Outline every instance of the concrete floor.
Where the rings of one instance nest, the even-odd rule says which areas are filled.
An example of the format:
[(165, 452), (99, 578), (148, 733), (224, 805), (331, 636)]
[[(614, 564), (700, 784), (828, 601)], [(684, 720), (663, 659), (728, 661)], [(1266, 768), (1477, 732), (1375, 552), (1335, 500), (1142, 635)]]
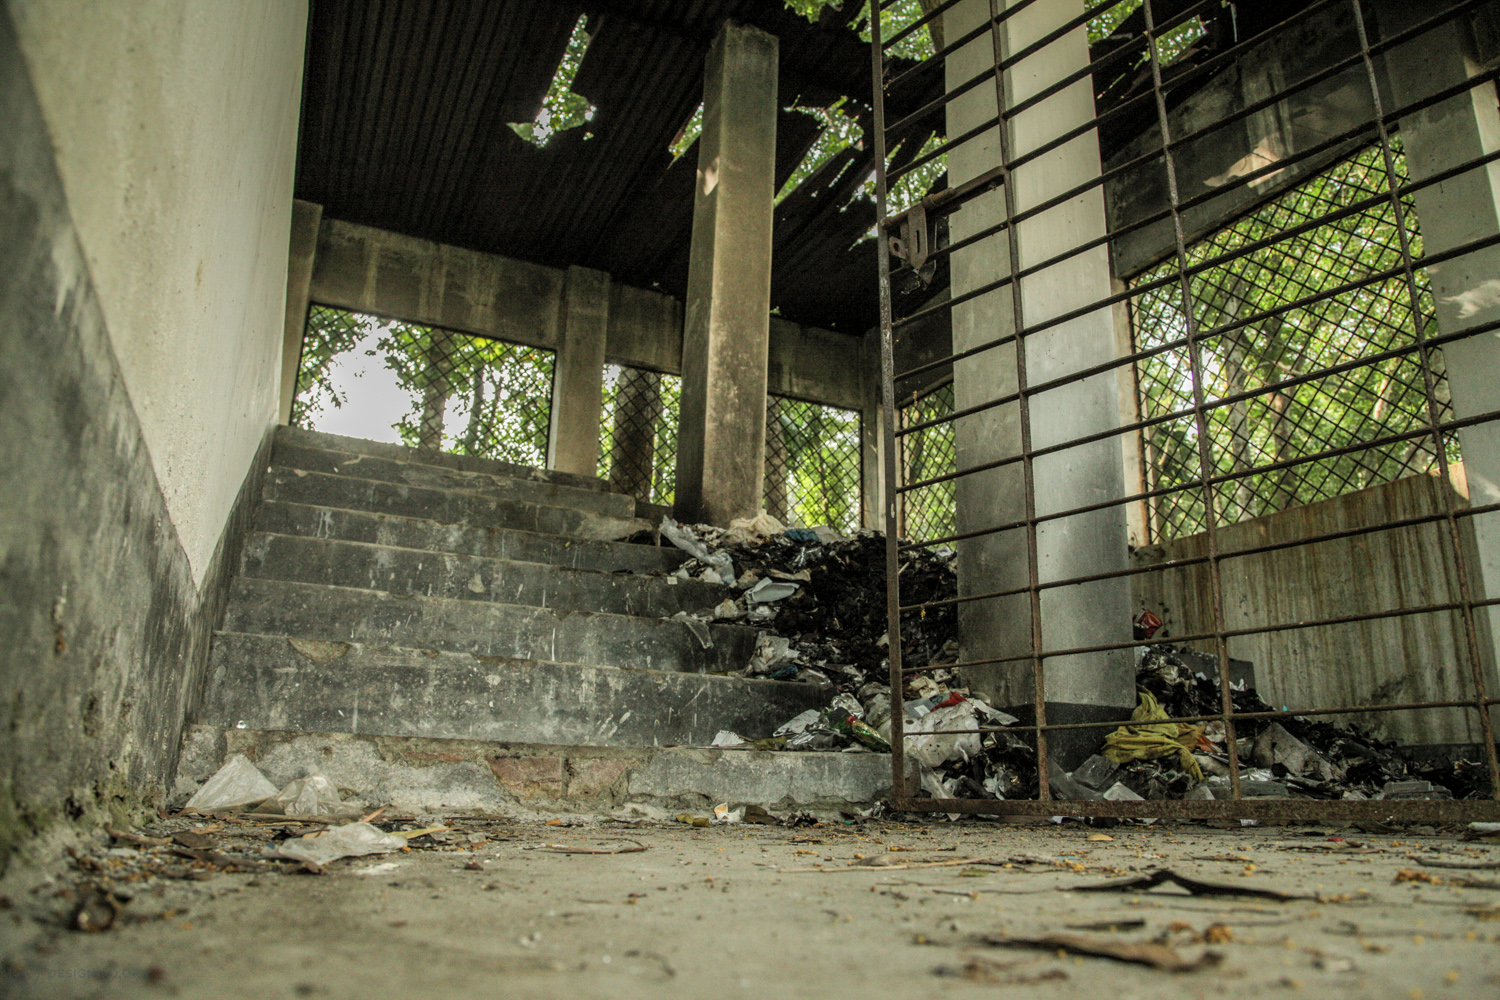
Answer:
[[(96, 934), (63, 929), (72, 903), (57, 894), (85, 876), (69, 866), (47, 873), (15, 866), (0, 887), (0, 994), (24, 997), (380, 997), (487, 996), (518, 998), (983, 996), (1157, 998), (1281, 996), (1435, 998), (1500, 997), (1500, 891), (1455, 887), (1452, 879), (1494, 880), (1500, 849), (1428, 830), (1382, 833), (1284, 828), (1013, 826), (982, 822), (884, 823), (794, 828), (737, 825), (702, 829), (666, 822), (631, 829), (615, 824), (570, 827), (454, 820), (453, 843), (334, 863), (324, 875), (263, 870), (191, 880), (138, 879), (115, 927)], [(1109, 941), (1166, 940), (1188, 961), (1210, 949), (1223, 955), (1220, 965), (1177, 974), (1101, 958), (984, 945), (980, 935), (1036, 936), (1066, 932)], [(1300, 901), (1191, 897), (1175, 890), (1086, 894), (1072, 888), (1162, 867), (1218, 882), (1321, 896)], [(627, 837), (648, 848), (636, 854), (597, 855), (554, 853), (544, 845), (607, 846)], [(143, 859), (94, 851), (120, 885)], [(846, 867), (863, 854), (926, 867)]]

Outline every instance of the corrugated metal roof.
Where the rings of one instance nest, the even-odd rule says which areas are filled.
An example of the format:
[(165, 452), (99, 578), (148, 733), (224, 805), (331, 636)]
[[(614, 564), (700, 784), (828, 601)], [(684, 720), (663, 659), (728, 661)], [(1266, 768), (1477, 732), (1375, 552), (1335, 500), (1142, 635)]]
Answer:
[[(726, 18), (762, 27), (780, 39), (781, 104), (827, 105), (843, 95), (868, 103), (869, 49), (846, 24), (853, 13), (818, 26), (768, 0), (577, 0), (547, 4), (502, 0), (312, 0), (296, 195), (323, 205), (326, 215), (469, 248), (554, 265), (580, 264), (608, 271), (620, 281), (685, 294), (695, 151), (674, 162), (668, 147), (701, 101), (703, 63), (709, 44)], [(849, 173), (832, 188), (807, 183), (778, 207), (772, 302), (782, 316), (807, 324), (860, 333), (876, 322), (873, 243), (853, 244), (875, 221), (868, 201), (848, 203), (851, 186), (870, 171), (869, 154), (853, 149)], [(587, 12), (592, 39), (572, 88), (598, 108), (589, 126), (555, 134), (542, 149), (522, 140), (507, 125), (534, 119), (577, 18)], [(818, 134), (811, 117), (783, 112), (778, 133), (778, 175), (788, 177)]]

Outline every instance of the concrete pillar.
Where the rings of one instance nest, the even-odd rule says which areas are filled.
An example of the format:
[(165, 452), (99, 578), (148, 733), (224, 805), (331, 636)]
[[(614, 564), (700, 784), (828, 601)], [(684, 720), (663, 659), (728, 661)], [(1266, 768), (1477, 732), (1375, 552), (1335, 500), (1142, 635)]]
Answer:
[(705, 76), (703, 130), (700, 138), (683, 346), (683, 379), (676, 482), (676, 515), (683, 521), (727, 524), (732, 518), (752, 516), (761, 509), (767, 378), (778, 54), (778, 40), (760, 30), (727, 22), (709, 50)]
[(598, 469), (603, 370), (607, 336), (610, 278), (606, 272), (570, 265), (564, 284), (558, 349), (554, 367), (547, 468), (580, 475), (597, 476)]
[[(1432, 107), (1404, 117), (1398, 127), (1411, 178), (1416, 182), (1500, 148), (1500, 115), (1495, 84), (1489, 81)], [(1416, 217), (1426, 255), (1434, 255), (1500, 233), (1500, 163), (1493, 162), (1415, 192)], [(1388, 112), (1465, 81), (1483, 69), (1474, 56), (1474, 42), (1461, 18), (1445, 24), (1388, 52), (1383, 64), (1390, 91)], [(1500, 247), (1488, 247), (1427, 268), (1434, 294), (1437, 332), (1447, 335), (1500, 320)], [(1500, 409), (1500, 337), (1489, 332), (1442, 347), (1454, 416), (1460, 419)], [(1500, 423), (1487, 423), (1457, 432), (1472, 506), (1500, 503)], [(1480, 566), (1471, 575), (1475, 599), (1500, 595), (1500, 518), (1492, 514), (1472, 518)], [(1494, 664), (1499, 658), (1491, 637), (1500, 637), (1500, 608), (1481, 609), (1482, 647), (1491, 698), (1500, 690)], [(1432, 13), (1424, 6), (1389, 1), (1380, 5), (1380, 29), (1389, 36)]]
[[(1135, 702), (1132, 651), (1124, 649), (1045, 660), (1047, 722), (1064, 723), (1121, 718)], [(1041, 582), (1127, 568), (1127, 512), (1116, 507), (1041, 524), (1038, 530), (1038, 569)], [(1128, 579), (1042, 591), (1043, 649), (1057, 649), (1129, 641), (1131, 604)], [(1035, 460), (1035, 511), (1040, 515), (1124, 496), (1120, 441), (1107, 439)], [(1035, 449), (1121, 425), (1117, 375), (1111, 372), (1030, 399), (1032, 444)], [(1111, 308), (1104, 308), (1026, 338), (1027, 380), (1032, 386), (1118, 356)], [(1111, 295), (1108, 253), (1101, 246), (1024, 279), (1021, 301), (1028, 326)], [(1032, 648), (1030, 601), (1025, 594), (960, 605), (961, 661), (1027, 654)], [(1030, 266), (1105, 233), (1103, 193), (1097, 188), (1021, 224), (1018, 235), (1021, 267)], [(1025, 586), (1029, 579), (1026, 531), (1021, 528), (958, 543), (959, 593), (970, 594)], [(1100, 174), (1097, 134), (1090, 131), (1014, 171), (1017, 212)], [(1014, 464), (960, 478), (956, 484), (957, 530), (963, 533), (1025, 518), (1022, 466)], [(1022, 154), (1094, 117), (1094, 105), (1088, 76), (1009, 122), (1011, 157)], [(1021, 444), (1020, 408), (1012, 403), (957, 420), (954, 441), (960, 469), (1018, 454)], [(1008, 103), (1013, 105), (1088, 64), (1087, 32), (1081, 26), (1022, 61), (1004, 76)], [(1015, 347), (1008, 345), (954, 363), (955, 407), (959, 410), (1011, 393), (1018, 387)], [(1010, 334), (1015, 326), (1009, 285), (954, 308), (952, 320), (955, 352)], [(1034, 716), (1033, 664), (1026, 660), (965, 670), (966, 681), (979, 693), (1027, 720)], [(1002, 24), (1002, 55), (1019, 50), (1084, 12), (1083, 0), (1038, 0)], [(1002, 231), (952, 255), (952, 289), (955, 296), (1011, 271), (1009, 236)], [(956, 186), (1000, 164), (999, 130), (989, 129), (948, 154), (949, 182)], [(948, 104), (947, 133), (955, 136), (996, 115), (994, 84), (984, 84)], [(1005, 194), (999, 189), (968, 203), (951, 218), (954, 243), (1005, 218)], [(952, 89), (994, 63), (991, 35), (987, 31), (947, 59), (946, 84)], [(1096, 748), (1104, 732), (1084, 730), (1052, 734), (1048, 747), (1067, 768)], [(945, 13), (944, 34), (955, 39), (987, 21), (990, 0), (966, 0)]]
[(309, 305), (309, 294), (323, 206), (299, 200), (293, 200), (288, 265), (286, 303), (281, 363), (279, 423), (288, 425), (294, 400), (303, 338)]
[(656, 428), (662, 412), (659, 372), (622, 366), (616, 392), (613, 418), (610, 481), (613, 488), (644, 501), (650, 501), (654, 475), (654, 456)]

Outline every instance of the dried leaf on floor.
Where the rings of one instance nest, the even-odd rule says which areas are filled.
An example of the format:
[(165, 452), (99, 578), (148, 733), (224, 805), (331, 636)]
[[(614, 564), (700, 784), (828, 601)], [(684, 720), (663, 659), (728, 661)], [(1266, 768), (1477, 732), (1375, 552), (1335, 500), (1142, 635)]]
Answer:
[(1195, 959), (1189, 961), (1169, 946), (1152, 942), (1122, 942), (1092, 938), (1071, 934), (1053, 934), (1038, 938), (984, 936), (979, 939), (984, 943), (1000, 947), (1019, 947), (1066, 951), (1075, 954), (1106, 958), (1127, 963), (1145, 965), (1161, 971), (1174, 972), (1190, 972), (1219, 965), (1223, 955), (1213, 951), (1205, 951)]

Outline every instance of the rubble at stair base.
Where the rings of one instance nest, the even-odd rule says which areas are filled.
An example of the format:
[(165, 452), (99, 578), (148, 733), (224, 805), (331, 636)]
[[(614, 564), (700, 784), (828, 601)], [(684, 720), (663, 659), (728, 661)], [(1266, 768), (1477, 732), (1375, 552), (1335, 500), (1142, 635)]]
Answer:
[[(690, 555), (675, 575), (735, 586), (738, 596), (696, 616), (701, 623), (730, 620), (760, 629), (754, 655), (742, 672), (748, 677), (828, 683), (837, 692), (827, 709), (803, 712), (770, 733), (720, 732), (715, 746), (786, 750), (888, 751), (891, 729), (884, 538), (871, 530), (849, 538), (825, 527), (787, 529), (764, 514), (723, 528), (663, 521), (662, 535)], [(1222, 712), (1217, 659), (1161, 641), (1138, 648), (1137, 706), (1126, 724), (1099, 731), (1099, 750), (1071, 773), (1050, 765), (1049, 792), (1059, 800), (1225, 799), (1231, 796), (1229, 749), (1223, 723), (1167, 723), (1162, 719), (1211, 715)], [(907, 754), (919, 768), (922, 794), (938, 798), (1034, 799), (1038, 793), (1037, 755), (1027, 732), (950, 732), (1003, 728), (1018, 721), (972, 695), (959, 672), (943, 668), (958, 659), (957, 626), (953, 605), (902, 613), (903, 660), (908, 667), (930, 667), (910, 678), (901, 694)], [(1277, 721), (1250, 718), (1235, 723), (1242, 796), (1354, 800), (1481, 798), (1489, 796), (1487, 768), (1468, 759), (1440, 765), (1424, 764), (1399, 745), (1333, 723), (1289, 715)], [(957, 595), (953, 551), (916, 549), (901, 553), (902, 603), (915, 606)], [(1235, 712), (1259, 713), (1273, 710), (1244, 678), (1230, 682)], [(1148, 633), (1161, 622), (1147, 613), (1136, 624)]]

